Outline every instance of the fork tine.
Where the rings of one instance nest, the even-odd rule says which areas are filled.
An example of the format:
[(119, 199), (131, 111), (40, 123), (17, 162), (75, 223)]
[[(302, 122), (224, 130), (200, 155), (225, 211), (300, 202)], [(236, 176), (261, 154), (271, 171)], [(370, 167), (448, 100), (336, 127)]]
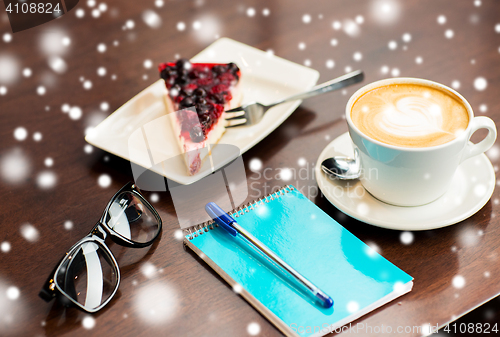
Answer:
[(239, 118), (245, 115), (246, 112), (243, 110), (239, 111), (233, 112), (226, 112), (225, 115), (226, 120), (230, 120), (232, 119)]
[(229, 113), (234, 112), (245, 110), (243, 108), (243, 106), (241, 106), (228, 110), (226, 110), (226, 114), (228, 111)]
[(240, 119), (236, 119), (230, 120), (226, 122), (228, 123), (224, 126), (227, 128), (242, 126), (246, 124), (247, 123), (247, 119), (245, 118), (238, 118)]

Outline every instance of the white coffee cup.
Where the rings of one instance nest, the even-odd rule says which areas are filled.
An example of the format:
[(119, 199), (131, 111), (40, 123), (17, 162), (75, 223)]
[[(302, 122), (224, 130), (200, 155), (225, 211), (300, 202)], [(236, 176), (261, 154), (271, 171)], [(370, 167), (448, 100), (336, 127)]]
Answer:
[[(497, 135), (495, 123), (489, 118), (484, 116), (474, 117), (472, 108), (465, 98), (454, 90), (444, 85), (428, 80), (413, 78), (395, 78), (377, 81), (362, 87), (351, 96), (346, 107), (346, 117), (350, 135), (355, 149), (359, 155), (361, 174), (360, 180), (365, 189), (376, 198), (387, 203), (400, 206), (416, 206), (429, 203), (437, 199), (447, 191), (450, 185), (454, 174), (458, 167), (463, 161), (487, 151), (495, 142)], [(393, 84), (413, 84), (422, 85), (448, 92), (459, 99), (468, 111), (469, 117), (469, 123), (465, 131), (460, 134), (453, 140), (437, 146), (416, 148), (397, 146), (386, 144), (369, 137), (361, 132), (354, 124), (351, 118), (351, 110), (354, 104), (361, 95), (373, 89)], [(489, 130), (487, 136), (477, 144), (472, 144), (469, 140), (473, 133), (482, 128)]]

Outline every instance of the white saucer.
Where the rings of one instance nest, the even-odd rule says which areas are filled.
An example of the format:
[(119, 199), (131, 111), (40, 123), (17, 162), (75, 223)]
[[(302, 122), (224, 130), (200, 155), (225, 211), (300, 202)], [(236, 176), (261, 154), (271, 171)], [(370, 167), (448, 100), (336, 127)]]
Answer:
[(321, 170), (321, 164), (324, 159), (337, 155), (341, 155), (353, 157), (353, 147), (349, 134), (345, 133), (334, 140), (322, 151), (316, 164), (315, 173), (318, 185), (322, 192), (329, 201), (342, 212), (362, 222), (384, 228), (407, 231), (436, 229), (457, 223), (471, 216), (481, 209), (489, 201), (495, 186), (495, 173), (491, 163), (485, 154), (481, 154), (462, 163), (457, 170), (454, 177), (450, 188), (444, 195), (434, 202), (422, 206), (410, 207), (403, 207), (390, 205), (380, 201), (364, 190), (359, 180), (345, 181), (329, 179)]

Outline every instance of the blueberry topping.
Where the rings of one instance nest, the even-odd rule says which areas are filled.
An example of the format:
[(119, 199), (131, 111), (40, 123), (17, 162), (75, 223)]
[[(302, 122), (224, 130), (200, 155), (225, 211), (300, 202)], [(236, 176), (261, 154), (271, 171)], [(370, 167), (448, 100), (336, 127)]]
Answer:
[(216, 103), (220, 104), (224, 104), (224, 97), (222, 93), (213, 93), (215, 94), (211, 94), (211, 99)]
[(219, 75), (225, 72), (226, 71), (226, 67), (223, 65), (215, 65), (212, 69), (212, 70), (215, 74)]
[(229, 63), (228, 65), (228, 69), (232, 74), (236, 74), (239, 70), (238, 66), (234, 63)]
[(188, 84), (188, 78), (186, 77), (180, 76), (176, 78), (175, 83), (182, 85), (186, 84), (187, 82)]
[(183, 108), (190, 107), (194, 105), (194, 103), (191, 97), (185, 97), (179, 104), (181, 108)]
[(195, 96), (195, 99), (196, 103), (201, 104), (199, 105), (203, 105), (207, 104), (207, 100), (203, 97), (199, 97)]
[(193, 95), (200, 97), (202, 97), (206, 96), (206, 91), (202, 88), (196, 88), (198, 89), (194, 90)]
[(196, 125), (189, 132), (191, 140), (196, 143), (202, 142), (205, 138), (202, 128), (200, 126)]
[(188, 59), (183, 58), (181, 59), (179, 59), (176, 63), (176, 68), (179, 70), (189, 70), (191, 68), (191, 64)]

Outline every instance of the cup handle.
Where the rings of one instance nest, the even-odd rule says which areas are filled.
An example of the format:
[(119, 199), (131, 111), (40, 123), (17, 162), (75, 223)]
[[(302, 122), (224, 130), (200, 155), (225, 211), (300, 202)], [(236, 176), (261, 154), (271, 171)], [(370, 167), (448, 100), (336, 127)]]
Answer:
[(484, 128), (488, 130), (487, 136), (480, 142), (476, 144), (467, 144), (463, 154), (461, 162), (462, 162), (472, 157), (482, 153), (486, 151), (495, 143), (497, 136), (497, 132), (495, 123), (490, 118), (482, 116), (474, 117), (471, 123), (471, 131), (468, 139), (478, 130)]

